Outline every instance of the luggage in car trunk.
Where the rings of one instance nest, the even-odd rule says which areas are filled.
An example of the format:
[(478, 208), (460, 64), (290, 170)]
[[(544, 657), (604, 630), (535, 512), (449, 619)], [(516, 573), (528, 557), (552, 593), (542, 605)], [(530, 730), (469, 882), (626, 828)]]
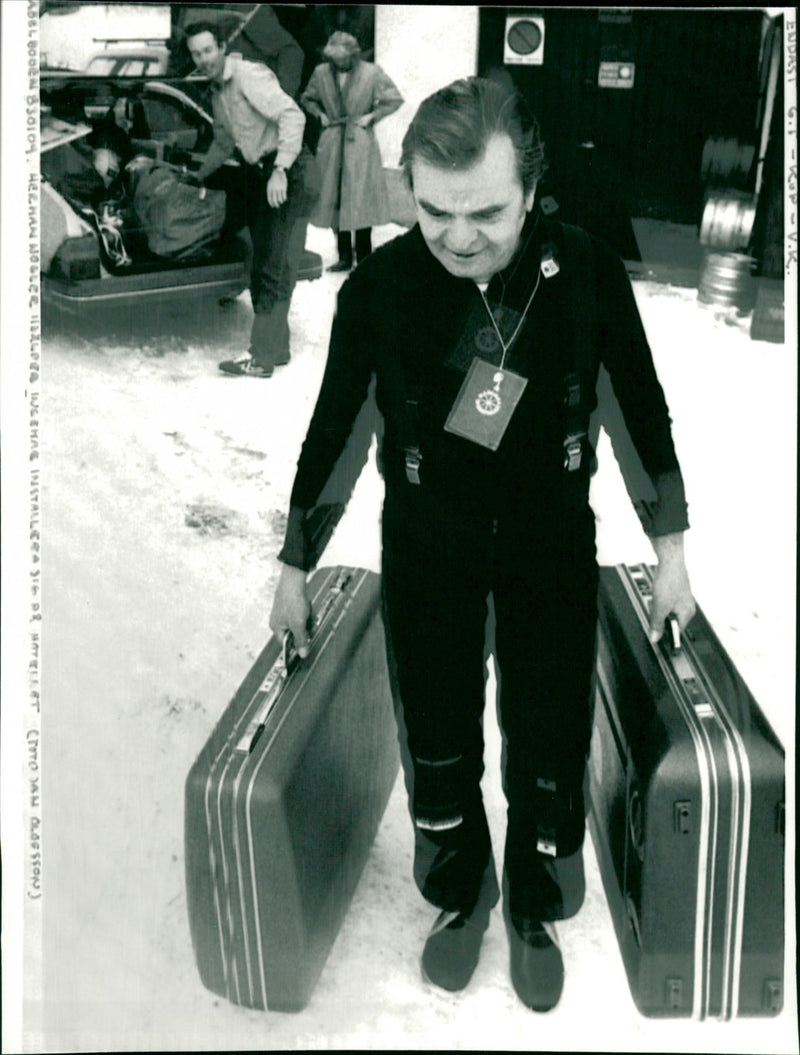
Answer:
[(590, 802), (589, 823), (633, 998), (643, 1015), (733, 1018), (737, 1015), (773, 1015), (782, 1008), (784, 940), (784, 752), (770, 726), (700, 610), (679, 641), (651, 645), (647, 632), (652, 570), (643, 566), (601, 568), (596, 700), (589, 778)]
[(379, 614), (379, 576), (363, 569), (335, 567), (318, 570), (309, 581), (314, 626), (309, 655), (303, 660), (274, 637), (268, 642), (194, 763), (186, 782), (185, 811), (186, 878), (191, 936), (201, 979), (208, 988), (246, 1007), (295, 1012), (306, 1005), (352, 898), (398, 772), (399, 755), (381, 620)]

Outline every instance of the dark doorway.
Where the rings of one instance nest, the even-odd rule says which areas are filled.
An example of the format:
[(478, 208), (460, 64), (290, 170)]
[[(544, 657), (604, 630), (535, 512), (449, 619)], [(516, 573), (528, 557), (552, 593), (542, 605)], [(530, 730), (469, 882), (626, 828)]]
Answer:
[[(697, 224), (702, 211), (701, 162), (704, 144), (709, 136), (730, 136), (755, 144), (759, 81), (759, 58), (763, 13), (760, 9), (733, 10), (613, 8), (604, 9), (502, 8), (480, 8), (479, 73), (509, 78), (528, 100), (539, 118), (547, 147), (550, 168), (541, 192), (551, 192), (561, 206), (560, 217), (593, 230), (627, 257), (625, 219), (633, 215)], [(542, 64), (505, 63), (506, 16), (526, 14), (544, 19)]]

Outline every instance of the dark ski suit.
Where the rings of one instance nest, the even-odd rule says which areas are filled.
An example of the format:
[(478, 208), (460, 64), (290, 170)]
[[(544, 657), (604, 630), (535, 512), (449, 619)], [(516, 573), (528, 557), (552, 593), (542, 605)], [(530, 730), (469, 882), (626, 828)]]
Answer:
[[(375, 374), (375, 397), (385, 425), (380, 456), (385, 483), (382, 565), (385, 627), (416, 841), (415, 878), (424, 896), (439, 908), (469, 911), (480, 897), (496, 903), (498, 887), (479, 783), (484, 767), (482, 722), (490, 609), (497, 665), (508, 819), (504, 864), (512, 917), (523, 922), (562, 918), (577, 911), (583, 895), (584, 775), (590, 740), (597, 583), (594, 518), (587, 500), (592, 452), (583, 440), (579, 467), (565, 469), (565, 380), (574, 374), (576, 349), (584, 342), (581, 404), (589, 416), (600, 359), (609, 372), (633, 444), (657, 497), (649, 532), (658, 536), (686, 529), (686, 507), (667, 409), (624, 266), (603, 244), (584, 238), (592, 259), (579, 263), (561, 226), (531, 214), (522, 232), (520, 248), (506, 270), (494, 276), (485, 294), (506, 340), (522, 314), (539, 271), (544, 243), (554, 244), (560, 270), (542, 282), (504, 366), (528, 379), (527, 387), (496, 452), (445, 431), (445, 422), (474, 355), (499, 364), (500, 349), (476, 284), (452, 275), (431, 255), (417, 227), (379, 249), (360, 266), (341, 289), (321, 391), (301, 453), (281, 560), (308, 568), (302, 523), (328, 480)], [(417, 447), (421, 455), (417, 484), (407, 469), (407, 450)], [(583, 332), (580, 307), (591, 300), (594, 323)]]

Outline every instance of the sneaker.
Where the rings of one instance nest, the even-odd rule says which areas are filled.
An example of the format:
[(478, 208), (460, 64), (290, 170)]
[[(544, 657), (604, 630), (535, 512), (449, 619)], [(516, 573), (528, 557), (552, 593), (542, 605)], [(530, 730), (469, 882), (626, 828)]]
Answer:
[(236, 359), (224, 361), (218, 364), (219, 370), (227, 374), (263, 378), (270, 378), (275, 370), (272, 365), (265, 365), (255, 360), (252, 356), (248, 354)]
[(352, 270), (352, 264), (353, 263), (341, 260), (325, 269), (329, 272), (346, 272)]

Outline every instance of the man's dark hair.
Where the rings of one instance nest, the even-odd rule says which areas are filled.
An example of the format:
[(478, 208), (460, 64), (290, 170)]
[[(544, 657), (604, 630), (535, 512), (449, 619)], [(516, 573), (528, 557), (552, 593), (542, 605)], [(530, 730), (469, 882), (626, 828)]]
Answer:
[(225, 38), (220, 24), (209, 20), (201, 20), (187, 26), (184, 32), (184, 38), (187, 43), (190, 38), (205, 32), (211, 33), (219, 46), (222, 47), (225, 45)]
[(471, 77), (456, 81), (434, 93), (421, 103), (403, 139), (401, 164), (410, 183), (412, 162), (416, 157), (443, 169), (466, 169), (477, 163), (484, 155), (489, 139), (496, 134), (508, 134), (515, 149), (518, 173), (523, 190), (527, 194), (536, 184), (545, 170), (544, 145), (541, 139), (538, 122), (522, 96), (515, 90), (488, 79)]

